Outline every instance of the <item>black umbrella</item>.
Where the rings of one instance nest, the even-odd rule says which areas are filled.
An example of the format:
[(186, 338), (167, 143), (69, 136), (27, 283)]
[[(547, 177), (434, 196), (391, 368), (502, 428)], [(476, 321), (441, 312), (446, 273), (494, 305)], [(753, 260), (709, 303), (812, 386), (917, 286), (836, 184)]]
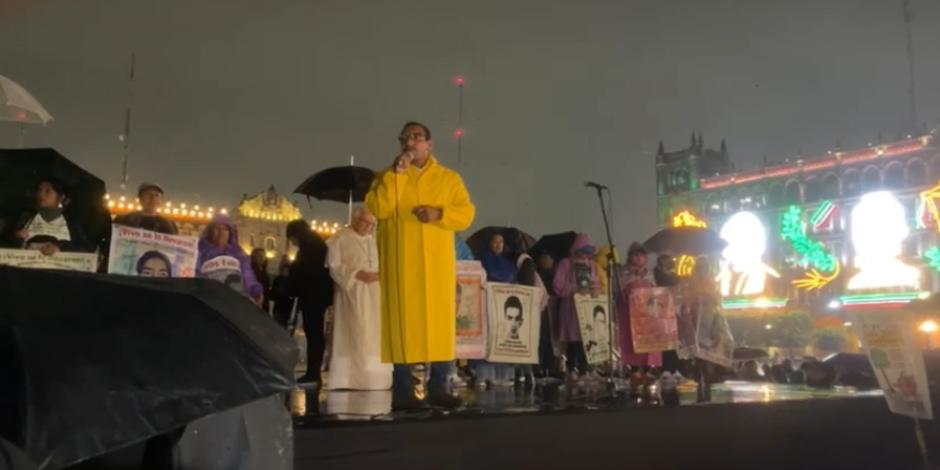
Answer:
[[(505, 250), (510, 252), (519, 251), (526, 251), (525, 248), (533, 246), (535, 242), (534, 237), (516, 228), (511, 227), (493, 226), (487, 226), (475, 232), (465, 241), (475, 256), (479, 256), (483, 251), (487, 249), (489, 242), (493, 235), (498, 233), (503, 235), (506, 243)], [(521, 237), (525, 247), (511, 246), (514, 241), (516, 231)]]
[(686, 227), (669, 227), (661, 230), (648, 239), (643, 245), (647, 251), (661, 254), (686, 255), (695, 256), (716, 253), (722, 251), (728, 244), (714, 231), (706, 228)]
[(567, 232), (545, 235), (540, 238), (535, 244), (530, 251), (536, 256), (542, 253), (547, 253), (553, 257), (556, 261), (569, 257), (571, 248), (577, 236), (577, 232), (572, 231)]
[(871, 364), (867, 355), (858, 353), (835, 353), (824, 358), (822, 362), (832, 365), (836, 370), (845, 372), (850, 371), (855, 371), (872, 375), (874, 374)]
[(35, 186), (41, 178), (52, 177), (62, 182), (68, 194), (68, 204), (65, 210), (66, 217), (76, 222), (97, 245), (110, 236), (110, 216), (105, 206), (104, 199), (106, 192), (105, 183), (99, 178), (75, 164), (51, 148), (32, 149), (0, 150), (0, 174), (4, 180), (0, 187), (0, 217), (9, 220), (17, 217), (25, 210), (34, 206)]
[(43, 469), (59, 468), (176, 429), (196, 419), (292, 389), (297, 350), (288, 334), (249, 301), (221, 283), (204, 279), (157, 279), (0, 267), (0, 359), (10, 367), (0, 368), (4, 393), (0, 393), (3, 419), (15, 435), (3, 436), (24, 450)]
[(303, 194), (321, 200), (327, 200), (345, 203), (352, 197), (353, 202), (362, 202), (365, 198), (375, 177), (375, 173), (371, 169), (352, 165), (328, 168), (317, 173), (308, 178), (295, 189), (294, 193)]

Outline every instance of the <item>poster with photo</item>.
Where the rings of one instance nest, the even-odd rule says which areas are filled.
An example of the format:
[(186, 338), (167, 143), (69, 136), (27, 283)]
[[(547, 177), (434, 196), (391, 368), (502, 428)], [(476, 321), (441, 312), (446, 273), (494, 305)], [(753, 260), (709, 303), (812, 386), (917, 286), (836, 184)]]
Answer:
[(697, 314), (694, 356), (702, 359), (728, 368), (732, 367), (733, 359), (734, 341), (727, 321), (720, 308), (701, 308)]
[(652, 287), (648, 288), (636, 288), (631, 291), (629, 300), (630, 322), (634, 351), (638, 353), (657, 352), (677, 349), (678, 343), (678, 331), (673, 296), (670, 289), (662, 287)]
[(93, 272), (97, 271), (98, 258), (97, 254), (89, 253), (60, 252), (51, 256), (47, 256), (36, 250), (6, 249), (0, 249), (0, 265), (6, 265), (26, 268), (55, 269), (88, 272)]
[(231, 256), (223, 255), (208, 260), (203, 263), (200, 270), (203, 277), (215, 280), (224, 284), (239, 293), (247, 296), (242, 281), (242, 275), (241, 264), (237, 258)]
[(853, 323), (874, 371), (890, 410), (894, 413), (922, 419), (932, 419), (932, 409), (923, 355), (915, 340), (914, 334), (916, 329), (914, 314), (910, 312), (872, 310), (856, 313)]
[(595, 297), (577, 294), (574, 297), (583, 346), (588, 363), (592, 365), (601, 364), (610, 360), (610, 342), (609, 305), (606, 297)]
[(479, 261), (457, 261), (456, 310), (456, 358), (461, 359), (482, 359), (486, 357), (486, 324), (486, 300), (485, 289), (486, 273)]
[(113, 225), (112, 230), (108, 273), (147, 277), (194, 277), (197, 257), (198, 238), (191, 236), (172, 235), (118, 225)]
[(487, 331), (489, 351), (486, 359), (491, 362), (517, 364), (537, 364), (541, 316), (537, 310), (540, 303), (541, 292), (534, 287), (511, 284), (487, 282), (486, 287), (486, 294), (488, 301), (488, 326)]

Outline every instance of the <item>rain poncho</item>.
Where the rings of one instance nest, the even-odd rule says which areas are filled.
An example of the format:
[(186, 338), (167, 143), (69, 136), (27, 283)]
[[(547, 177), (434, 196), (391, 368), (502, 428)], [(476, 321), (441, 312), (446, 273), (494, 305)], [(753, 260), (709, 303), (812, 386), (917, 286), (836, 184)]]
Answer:
[(574, 296), (581, 289), (586, 289), (592, 293), (600, 294), (600, 283), (593, 257), (593, 250), (589, 255), (578, 254), (583, 248), (594, 247), (593, 243), (589, 235), (582, 233), (577, 236), (571, 248), (571, 253), (569, 257), (562, 260), (557, 265), (552, 287), (554, 292), (559, 298), (559, 308), (558, 312), (560, 340), (566, 342), (580, 342), (581, 338)]
[[(379, 221), (377, 237), (381, 270), (381, 290), (383, 318), (382, 357), (384, 362), (417, 363), (454, 360), (455, 354), (456, 326), (454, 322), (456, 302), (455, 296), (456, 274), (455, 232), (467, 229), (475, 217), (475, 208), (460, 176), (455, 172), (443, 166), (432, 155), (421, 170), (412, 164), (402, 175), (390, 170), (379, 174), (365, 200), (366, 205)], [(442, 208), (442, 220), (423, 224), (411, 211), (421, 205)]]
[[(208, 277), (217, 278), (206, 270), (206, 263), (214, 259), (224, 257), (232, 258), (238, 262), (238, 267), (242, 292), (254, 299), (263, 293), (263, 286), (257, 281), (253, 272), (249, 258), (238, 244), (237, 229), (229, 217), (220, 214), (215, 216), (211, 223), (207, 225), (199, 240), (198, 247), (199, 252), (196, 269), (196, 277)], [(221, 224), (228, 227), (230, 234), (228, 244), (221, 248), (211, 243), (209, 238), (212, 228), (215, 224)], [(230, 279), (234, 281), (234, 271), (223, 278), (216, 279), (222, 282), (228, 283)]]

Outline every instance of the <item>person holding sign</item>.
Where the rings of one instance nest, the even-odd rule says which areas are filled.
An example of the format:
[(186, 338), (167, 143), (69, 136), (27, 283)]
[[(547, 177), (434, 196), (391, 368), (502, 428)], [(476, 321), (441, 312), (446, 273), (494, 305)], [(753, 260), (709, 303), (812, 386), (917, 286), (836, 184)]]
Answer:
[(164, 191), (162, 187), (154, 183), (142, 183), (138, 189), (138, 199), (142, 209), (116, 217), (113, 223), (116, 225), (122, 225), (172, 235), (178, 235), (178, 230), (176, 224), (172, 221), (159, 215), (158, 209), (163, 206), (164, 200)]
[(582, 342), (582, 338), (578, 321), (577, 310), (574, 298), (575, 294), (590, 295), (597, 297), (601, 295), (601, 285), (597, 270), (593, 259), (596, 252), (596, 248), (588, 233), (579, 233), (571, 248), (570, 256), (560, 261), (556, 269), (552, 284), (553, 291), (559, 298), (559, 308), (560, 340), (567, 345), (567, 366), (570, 379), (576, 379), (576, 373), (587, 374), (589, 366)]
[(455, 309), (456, 257), (454, 243), (455, 232), (467, 229), (474, 219), (475, 209), (461, 177), (454, 171), (441, 165), (432, 154), (431, 131), (421, 123), (409, 122), (402, 129), (398, 138), (399, 151), (390, 168), (378, 174), (365, 200), (366, 205), (379, 221), (378, 241), (383, 318), (382, 361), (395, 363), (393, 409), (419, 408), (424, 405), (414, 394), (411, 365), (431, 362), (430, 402), (446, 406), (456, 406), (461, 402), (446, 391), (448, 365), (455, 357), (456, 330)]
[(252, 271), (249, 258), (239, 245), (236, 227), (227, 216), (219, 214), (214, 217), (212, 221), (205, 229), (198, 245), (199, 253), (196, 266), (196, 276), (213, 279), (232, 287), (237, 291), (245, 295), (260, 306), (263, 300), (263, 287), (257, 281)]
[(636, 289), (654, 287), (648, 276), (648, 255), (645, 249), (637, 242), (633, 242), (628, 249), (627, 264), (624, 271), (620, 275), (619, 289), (622, 294), (620, 301), (617, 305), (617, 312), (619, 328), (619, 340), (622, 364), (634, 367), (645, 381), (646, 370), (651, 366), (660, 366), (662, 361), (660, 352), (644, 353), (635, 353), (633, 341), (633, 326), (631, 322), (630, 296)]
[(83, 230), (63, 213), (68, 204), (67, 191), (63, 183), (55, 178), (48, 177), (40, 179), (35, 188), (35, 207), (25, 211), (9, 229), (4, 231), (0, 238), (3, 247), (33, 249), (38, 250), (48, 257), (61, 251), (82, 252), (94, 252), (94, 247), (87, 239)]

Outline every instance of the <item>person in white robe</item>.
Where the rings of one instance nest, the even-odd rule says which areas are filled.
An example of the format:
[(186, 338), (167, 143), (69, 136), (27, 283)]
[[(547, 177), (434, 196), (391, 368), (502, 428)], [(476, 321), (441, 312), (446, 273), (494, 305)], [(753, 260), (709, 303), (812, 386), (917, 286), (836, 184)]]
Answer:
[(336, 286), (334, 290), (334, 319), (332, 347), (326, 390), (388, 390), (392, 383), (392, 365), (381, 362), (381, 317), (378, 255), (374, 232), (377, 220), (366, 208), (360, 207), (354, 210), (350, 227), (343, 229), (327, 240), (328, 251), (327, 265)]

